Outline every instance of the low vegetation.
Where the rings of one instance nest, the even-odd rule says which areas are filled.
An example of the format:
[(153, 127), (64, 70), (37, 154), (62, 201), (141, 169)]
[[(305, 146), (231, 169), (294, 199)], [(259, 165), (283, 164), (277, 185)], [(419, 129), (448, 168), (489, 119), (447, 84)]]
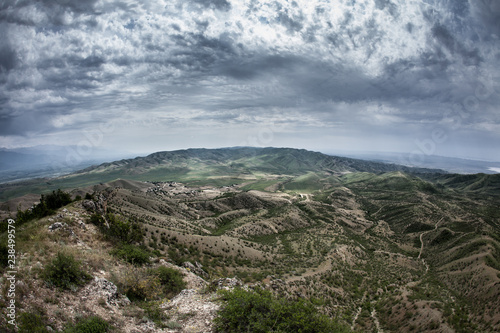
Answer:
[[(157, 328), (182, 329), (192, 315), (188, 313), (178, 318), (167, 315), (164, 307), (184, 288), (193, 271), (209, 282), (220, 278), (237, 276), (245, 283), (255, 283), (263, 289), (225, 291), (218, 295), (222, 307), (215, 322), (218, 332), (254, 331), (342, 332), (351, 329), (361, 332), (422, 332), (426, 331), (487, 332), (500, 331), (500, 247), (497, 181), (494, 175), (480, 176), (486, 187), (474, 177), (459, 177), (436, 174), (417, 174), (391, 166), (386, 173), (369, 163), (359, 166), (364, 172), (356, 172), (357, 162), (331, 159), (293, 151), (274, 158), (270, 152), (250, 158), (252, 167), (245, 169), (245, 161), (220, 165), (220, 156), (201, 151), (194, 153), (212, 158), (209, 166), (196, 159), (198, 169), (179, 171), (194, 187), (176, 181), (138, 182), (123, 180), (95, 186), (82, 202), (71, 202), (63, 209), (53, 208), (68, 202), (68, 195), (58, 190), (42, 197), (39, 204), (19, 214), (21, 223), (16, 223), (16, 241), (20, 282), (16, 294), (21, 331), (37, 332), (87, 329), (124, 330), (125, 323), (143, 328), (154, 323)], [(128, 297), (131, 304), (116, 306), (106, 296), (96, 301), (78, 297), (94, 290), (98, 279), (90, 280), (90, 276), (103, 277), (115, 284), (119, 293)], [(5, 246), (8, 235), (0, 233), (0, 264), (4, 275), (9, 248)], [(192, 270), (185, 276), (177, 269), (162, 266), (163, 260)], [(171, 176), (160, 168), (154, 174), (163, 180)], [(215, 178), (226, 175), (224, 169), (245, 177)], [(5, 309), (6, 289), (2, 289), (0, 308)], [(75, 308), (74, 312), (58, 311), (57, 306)], [(208, 297), (216, 288), (207, 288), (203, 297)], [(58, 229), (48, 228), (57, 222), (65, 226)]]
[(45, 281), (51, 286), (64, 289), (72, 289), (83, 285), (91, 279), (91, 275), (84, 270), (81, 263), (74, 259), (73, 255), (69, 255), (59, 252), (56, 256), (44, 269), (42, 275)]
[(69, 194), (59, 189), (58, 190), (46, 195), (42, 195), (40, 199), (40, 203), (25, 211), (18, 210), (16, 217), (17, 226), (31, 220), (41, 218), (50, 215), (54, 214), (55, 210), (64, 206), (72, 202), (72, 200)]
[(168, 298), (174, 296), (186, 287), (182, 274), (177, 270), (170, 268), (161, 266), (157, 268), (143, 268), (137, 267), (120, 273), (114, 276), (113, 280), (118, 287), (121, 293), (125, 294), (131, 301), (155, 301), (166, 297)]
[(63, 333), (107, 333), (112, 331), (113, 329), (112, 325), (103, 319), (97, 316), (91, 316), (79, 319), (75, 324), (71, 324), (67, 326)]
[(129, 220), (111, 213), (103, 215), (105, 216), (95, 213), (90, 217), (90, 222), (97, 226), (108, 240), (115, 241), (126, 244), (141, 244), (143, 241), (143, 233), (140, 225), (138, 222)]
[(340, 332), (349, 332), (350, 330), (324, 315), (318, 312), (317, 308), (311, 303), (303, 299), (295, 300), (290, 300), (283, 298), (273, 296), (270, 291), (259, 289), (253, 291), (249, 291), (239, 288), (229, 291), (223, 290), (220, 292), (221, 298), (224, 302), (223, 308), (219, 311), (215, 321), (216, 332), (248, 332), (263, 333), (272, 331), (277, 332), (292, 332), (315, 333)]
[(145, 249), (134, 245), (121, 244), (111, 251), (111, 253), (119, 258), (123, 259), (129, 263), (140, 266), (146, 264), (150, 264), (150, 259), (151, 253)]

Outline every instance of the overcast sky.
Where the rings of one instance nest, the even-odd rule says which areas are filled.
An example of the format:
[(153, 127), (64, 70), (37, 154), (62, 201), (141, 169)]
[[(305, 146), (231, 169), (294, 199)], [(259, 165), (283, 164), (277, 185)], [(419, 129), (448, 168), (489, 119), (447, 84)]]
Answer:
[(333, 0), (275, 1), (253, 0), (144, 0), (88, 0), (4, 0), (0, 6), (0, 146), (8, 148), (46, 144), (79, 145), (83, 149), (120, 149), (140, 154), (192, 147), (283, 146), (325, 151), (393, 151), (406, 153), (414, 159), (421, 155), (430, 154), (500, 161), (500, 0)]

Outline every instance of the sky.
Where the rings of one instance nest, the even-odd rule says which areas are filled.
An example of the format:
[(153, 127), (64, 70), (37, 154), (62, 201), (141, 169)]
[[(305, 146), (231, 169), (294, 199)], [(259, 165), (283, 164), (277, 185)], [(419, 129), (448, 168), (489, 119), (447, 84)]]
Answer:
[(91, 154), (93, 150), (125, 151), (140, 154), (194, 147), (266, 146), (302, 148), (324, 152), (347, 151), (401, 152), (414, 162), (433, 155), (500, 161), (500, 1), (496, 0), (309, 0), (305, 1), (223, 0), (37, 0), (3, 0), (0, 8), (0, 147), (11, 148), (44, 145), (75, 145), (79, 154)]

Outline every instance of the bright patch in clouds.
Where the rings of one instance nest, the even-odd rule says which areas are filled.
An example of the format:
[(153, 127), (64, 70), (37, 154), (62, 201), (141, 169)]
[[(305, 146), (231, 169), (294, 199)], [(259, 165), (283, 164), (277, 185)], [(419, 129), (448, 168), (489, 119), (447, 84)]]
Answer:
[[(426, 1), (378, 0), (341, 1), (175, 0), (124, 1), (98, 0), (21, 1), (7, 0), (0, 5), (0, 68), (0, 146), (9, 147), (45, 144), (77, 144), (86, 132), (103, 124), (114, 125), (115, 130), (103, 139), (101, 145), (109, 150), (122, 145), (137, 153), (197, 146), (206, 147), (234, 146), (244, 142), (265, 146), (290, 146), (320, 150), (395, 150), (411, 152), (418, 148), (416, 141), (431, 140), (433, 131), (442, 129), (447, 135), (447, 141), (436, 143), (435, 154), (499, 160), (500, 127), (500, 9), (496, 2), (486, 0)], [(257, 140), (270, 130), (273, 135)]]

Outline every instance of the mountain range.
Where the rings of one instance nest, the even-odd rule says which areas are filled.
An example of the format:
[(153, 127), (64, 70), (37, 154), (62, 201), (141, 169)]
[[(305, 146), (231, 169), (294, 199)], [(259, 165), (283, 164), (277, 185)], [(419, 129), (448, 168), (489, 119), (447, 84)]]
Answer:
[[(65, 188), (78, 200), (70, 205), (70, 209), (103, 215), (108, 221), (120, 219), (137, 222), (145, 238), (142, 247), (178, 266), (186, 262), (203, 265), (204, 278), (237, 277), (250, 286), (257, 284), (286, 297), (308, 299), (324, 313), (357, 331), (412, 332), (492, 332), (500, 330), (500, 215), (498, 208), (500, 197), (500, 174), (453, 174), (437, 169), (416, 168), (327, 155), (300, 149), (239, 147), (219, 149), (193, 149), (165, 152), (93, 166), (63, 177), (2, 186), (2, 198), (50, 189)], [(79, 244), (65, 238), (50, 236), (56, 243), (44, 246), (49, 252), (60, 246), (75, 251)], [(17, 198), (0, 205), (5, 216), (23, 201)], [(43, 219), (27, 227), (31, 231), (51, 225), (49, 220)], [(130, 264), (106, 262), (102, 267), (116, 267)], [(77, 229), (77, 222), (70, 219), (66, 223)], [(44, 260), (28, 250), (26, 256)], [(111, 242), (102, 248), (119, 246)], [(81, 256), (81, 260), (86, 263), (90, 257)], [(87, 242), (97, 243), (86, 235)]]

